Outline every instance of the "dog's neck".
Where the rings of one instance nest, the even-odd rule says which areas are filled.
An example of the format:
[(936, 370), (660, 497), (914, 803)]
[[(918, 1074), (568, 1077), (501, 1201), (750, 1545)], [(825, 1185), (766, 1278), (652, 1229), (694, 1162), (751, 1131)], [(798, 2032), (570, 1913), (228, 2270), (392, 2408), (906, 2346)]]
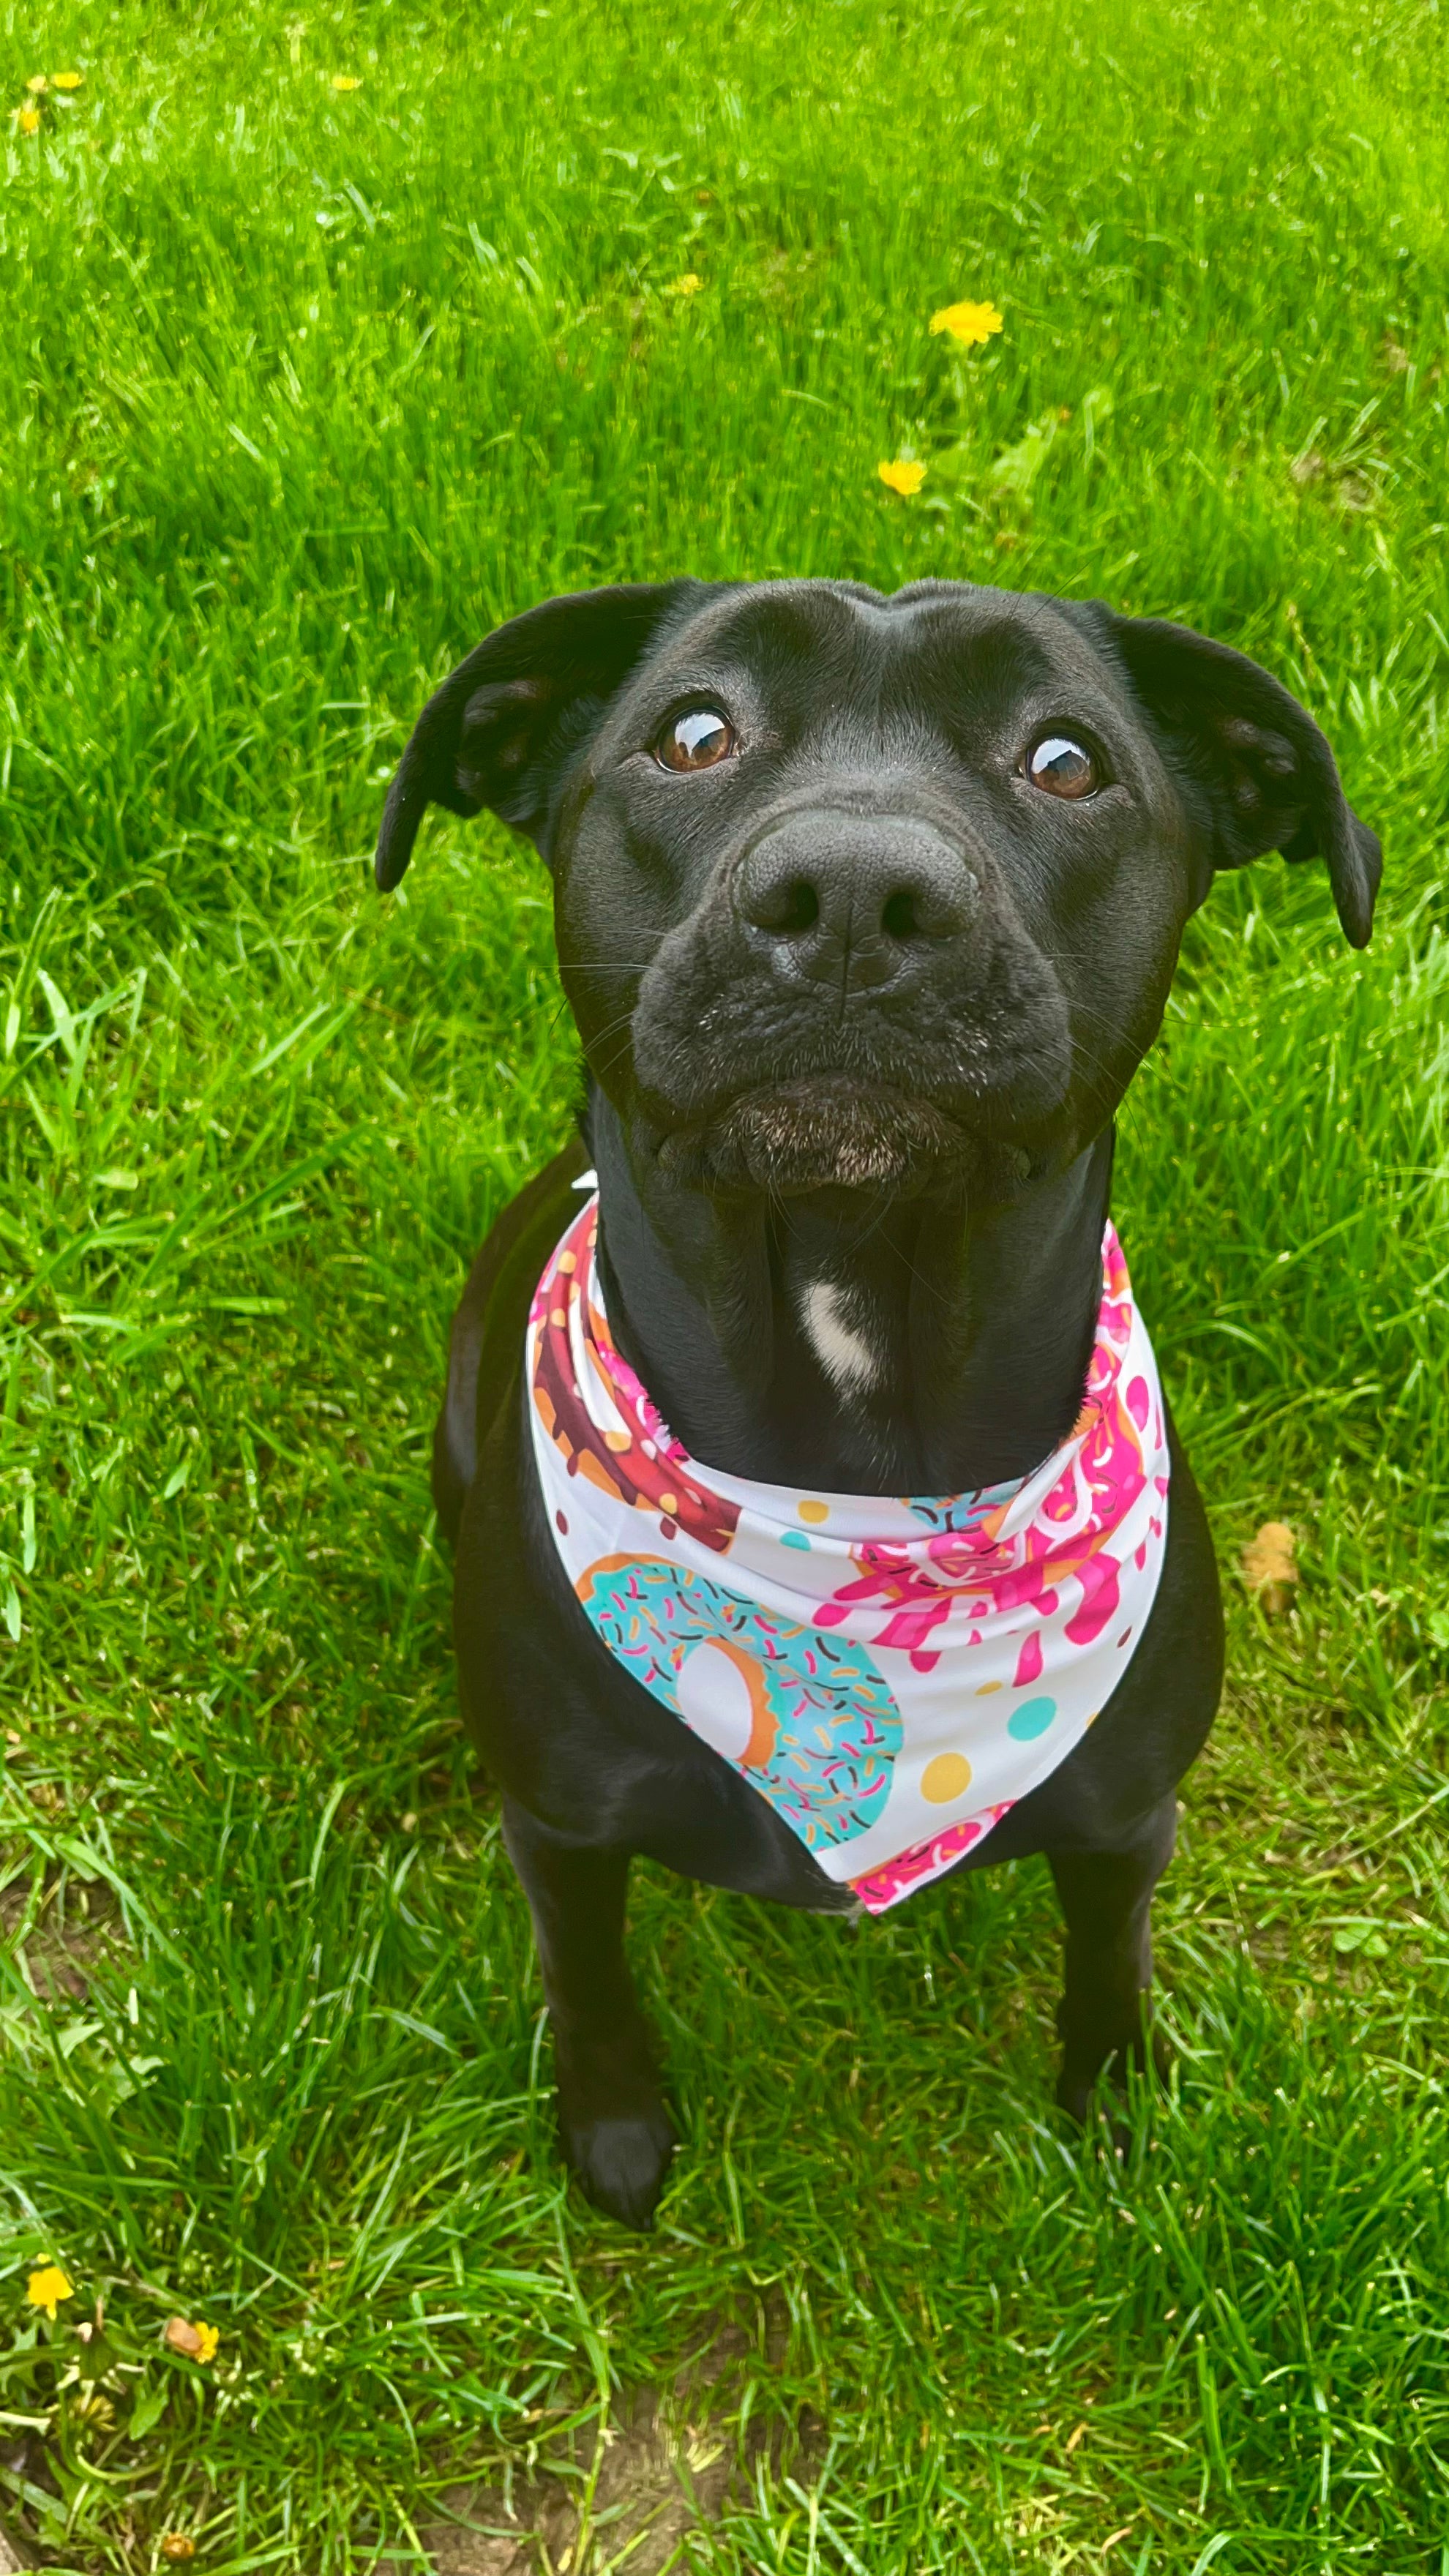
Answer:
[(773, 1483), (863, 1494), (950, 1494), (1017, 1479), (1032, 1471), (1069, 1433), (1080, 1409), (1101, 1292), (1101, 1247), (1112, 1161), (1110, 1128), (1063, 1173), (1034, 1183), (1014, 1204), (974, 1214), (962, 1197), (869, 1202), (840, 1192), (783, 1201), (720, 1202), (664, 1176), (651, 1156), (633, 1153), (618, 1114), (593, 1091), (587, 1131), (600, 1182), (602, 1283), (613, 1336), (684, 1447), (705, 1466)]

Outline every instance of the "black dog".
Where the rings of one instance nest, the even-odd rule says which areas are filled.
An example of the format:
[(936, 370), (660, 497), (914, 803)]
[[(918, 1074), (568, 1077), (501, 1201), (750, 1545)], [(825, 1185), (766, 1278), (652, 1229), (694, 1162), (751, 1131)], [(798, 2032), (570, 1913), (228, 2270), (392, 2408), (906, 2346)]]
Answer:
[[(690, 1454), (724, 1473), (848, 1494), (951, 1495), (1026, 1476), (1068, 1435), (1079, 1412), (1098, 1302), (1116, 1106), (1160, 1024), (1184, 924), (1218, 871), (1270, 851), (1326, 861), (1343, 930), (1356, 947), (1369, 939), (1380, 845), (1347, 807), (1329, 746), (1295, 699), (1254, 663), (1180, 628), (1087, 605), (928, 581), (888, 598), (848, 582), (709, 586), (687, 581), (558, 598), (491, 634), (424, 707), (389, 795), (375, 862), (379, 887), (398, 883), (429, 800), (467, 817), (487, 806), (531, 837), (553, 872), (559, 965), (589, 1066), (584, 1142), (560, 1153), (494, 1224), (459, 1305), (433, 1479), (440, 1518), (456, 1542), (456, 1633), (464, 1711), (503, 1793), (507, 1843), (530, 1902), (554, 2030), (564, 2148), (593, 2198), (629, 2224), (648, 2222), (674, 2142), (622, 1945), (631, 1853), (709, 1883), (821, 1911), (854, 1906), (760, 1795), (620, 1668), (575, 1601), (543, 1516), (525, 1417), (521, 1364), (529, 1302), (587, 1161), (599, 1172), (601, 1273), (613, 1338)], [(1223, 1622), (1202, 1502), (1174, 1437), (1167, 1552), (1151, 1616), (1125, 1677), (1082, 1742), (959, 1866), (1047, 1854), (1068, 1923), (1059, 2101), (1080, 2118), (1099, 2072), (1143, 2047), (1152, 1890), (1173, 1849), (1177, 1785), (1207, 1735), (1221, 1688)]]

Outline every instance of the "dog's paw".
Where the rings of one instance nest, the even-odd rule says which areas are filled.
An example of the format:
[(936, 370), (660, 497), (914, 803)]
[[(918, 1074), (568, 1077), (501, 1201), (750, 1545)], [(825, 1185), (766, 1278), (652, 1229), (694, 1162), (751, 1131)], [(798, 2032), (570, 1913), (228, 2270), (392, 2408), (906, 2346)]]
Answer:
[(578, 2122), (560, 2118), (565, 2154), (589, 2199), (608, 2216), (639, 2233), (650, 2230), (676, 2142), (674, 2132), (661, 2106), (655, 2106), (638, 2117), (608, 2116)]
[(1118, 2155), (1125, 2154), (1132, 2134), (1120, 2117), (1121, 2087), (1121, 2067), (1114, 2062), (1089, 2079), (1062, 2071), (1054, 2093), (1058, 2108), (1075, 2127), (1101, 2135), (1106, 2130)]
[[(1075, 2051), (1064, 2058), (1056, 2089), (1057, 2106), (1077, 2125), (1085, 2128), (1095, 2115), (1111, 2117), (1110, 2096), (1124, 2090), (1128, 2068), (1151, 2073), (1158, 2083), (1166, 2084), (1172, 2062), (1171, 2051), (1155, 2028), (1114, 2047), (1105, 2047), (1100, 2054), (1086, 2058)], [(1114, 2125), (1114, 2136), (1125, 2138), (1128, 2133)]]

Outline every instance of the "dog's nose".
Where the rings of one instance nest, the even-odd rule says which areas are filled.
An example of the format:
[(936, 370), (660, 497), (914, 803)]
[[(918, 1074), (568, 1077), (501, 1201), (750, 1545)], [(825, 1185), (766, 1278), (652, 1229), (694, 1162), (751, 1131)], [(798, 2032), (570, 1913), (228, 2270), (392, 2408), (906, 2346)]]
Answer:
[(974, 909), (977, 882), (961, 854), (928, 824), (912, 819), (825, 813), (790, 816), (763, 835), (746, 854), (737, 873), (734, 896), (737, 913), (757, 940), (768, 944), (777, 971), (861, 990), (912, 978), (945, 943), (965, 929)]

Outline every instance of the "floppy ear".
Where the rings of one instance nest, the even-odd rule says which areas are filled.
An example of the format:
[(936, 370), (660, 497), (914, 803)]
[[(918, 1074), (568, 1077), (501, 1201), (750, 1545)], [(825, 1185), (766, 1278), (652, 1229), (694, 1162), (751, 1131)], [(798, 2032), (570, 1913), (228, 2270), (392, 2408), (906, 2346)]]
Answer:
[(1111, 637), (1139, 699), (1169, 736), (1209, 834), (1213, 870), (1238, 867), (1275, 848), (1292, 862), (1321, 857), (1326, 861), (1341, 926), (1350, 944), (1362, 948), (1369, 940), (1381, 868), (1380, 840), (1348, 807), (1329, 743), (1301, 705), (1279, 682), (1249, 658), (1166, 621), (1106, 613)]
[(649, 647), (669, 613), (706, 586), (681, 579), (671, 584), (620, 585), (556, 598), (494, 630), (441, 684), (418, 718), (388, 793), (374, 859), (375, 882), (383, 892), (396, 887), (406, 869), (424, 810), (431, 801), (469, 818), (486, 806), (536, 839), (548, 820), (548, 775), (543, 756), (563, 720), (592, 705), (598, 712)]

